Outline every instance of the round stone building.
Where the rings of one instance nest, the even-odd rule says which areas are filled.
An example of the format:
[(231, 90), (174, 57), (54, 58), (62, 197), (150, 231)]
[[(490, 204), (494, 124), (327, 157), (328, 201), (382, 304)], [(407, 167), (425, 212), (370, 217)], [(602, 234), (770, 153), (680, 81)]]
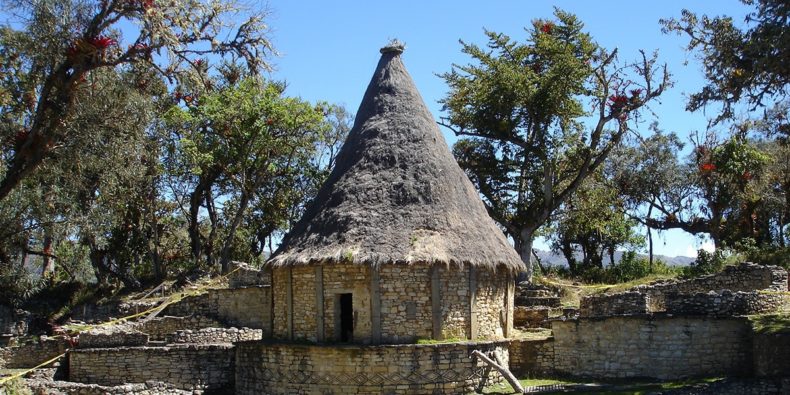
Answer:
[(402, 44), (395, 43), (381, 49), (381, 57), (358, 111), (355, 123), (337, 157), (336, 166), (305, 213), (267, 263), (272, 269), (273, 317), (272, 336), (280, 339), (371, 344), (408, 343), (420, 339), (460, 339), (479, 340), (507, 338), (512, 330), (514, 275), (523, 267), (520, 259), (488, 214), (474, 187), (457, 163), (401, 60)]

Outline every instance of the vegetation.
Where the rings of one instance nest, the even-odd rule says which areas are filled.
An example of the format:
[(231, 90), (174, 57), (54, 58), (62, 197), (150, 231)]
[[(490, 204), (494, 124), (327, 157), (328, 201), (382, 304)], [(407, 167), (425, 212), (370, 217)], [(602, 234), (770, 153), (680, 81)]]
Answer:
[[(643, 54), (640, 60), (632, 64), (618, 62), (617, 51), (608, 51), (595, 43), (574, 15), (557, 9), (554, 20), (536, 20), (526, 29), (528, 36), (523, 44), (501, 33), (487, 31), (488, 49), (462, 42), (463, 52), (472, 57), (474, 64), (453, 66), (453, 70), (442, 75), (451, 90), (442, 101), (447, 115), (440, 122), (461, 138), (452, 148), (456, 158), (481, 193), (489, 213), (513, 240), (530, 276), (532, 271), (532, 245), (539, 228), (548, 222), (556, 211), (570, 200), (587, 178), (596, 173), (640, 116), (640, 109), (660, 96), (669, 83), (669, 72), (656, 65), (656, 57)], [(593, 109), (587, 112), (583, 103), (593, 103)], [(583, 121), (584, 117), (593, 117), (590, 125)]]

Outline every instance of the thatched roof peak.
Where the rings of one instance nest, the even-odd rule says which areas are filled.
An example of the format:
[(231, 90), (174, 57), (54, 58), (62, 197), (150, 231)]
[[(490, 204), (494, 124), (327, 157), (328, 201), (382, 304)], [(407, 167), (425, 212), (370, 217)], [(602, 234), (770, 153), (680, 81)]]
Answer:
[(404, 44), (395, 42), (381, 49), (382, 55), (358, 110), (355, 122), (338, 156), (335, 167), (302, 218), (285, 238), (268, 263), (275, 266), (317, 263), (348, 263), (376, 265), (382, 264), (437, 263), (478, 266), (492, 268), (502, 265), (512, 270), (522, 270), (522, 264), (517, 254), (490, 217), (472, 184), (453, 158), (444, 139), (400, 58)]

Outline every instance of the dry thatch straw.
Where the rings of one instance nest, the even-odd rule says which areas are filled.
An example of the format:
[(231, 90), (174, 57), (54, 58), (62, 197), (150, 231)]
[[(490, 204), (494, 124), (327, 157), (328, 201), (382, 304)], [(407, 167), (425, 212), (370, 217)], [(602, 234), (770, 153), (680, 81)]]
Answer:
[(337, 165), (304, 214), (268, 262), (274, 266), (319, 263), (348, 263), (378, 265), (387, 263), (404, 264), (414, 263), (468, 265), (493, 269), (501, 265), (511, 270), (524, 270), (520, 258), (490, 217), (472, 184), (453, 158), (444, 139), (399, 57), (405, 47), (397, 41), (381, 49), (382, 55), (358, 111), (355, 123), (337, 158)]

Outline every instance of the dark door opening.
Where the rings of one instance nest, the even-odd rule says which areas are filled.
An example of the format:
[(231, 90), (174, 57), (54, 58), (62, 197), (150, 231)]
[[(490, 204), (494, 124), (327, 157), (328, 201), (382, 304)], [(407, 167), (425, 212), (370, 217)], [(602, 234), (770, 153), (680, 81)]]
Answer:
[(340, 310), (340, 333), (339, 340), (342, 342), (349, 342), (353, 340), (353, 301), (351, 293), (346, 293), (344, 294), (340, 294), (339, 300)]

